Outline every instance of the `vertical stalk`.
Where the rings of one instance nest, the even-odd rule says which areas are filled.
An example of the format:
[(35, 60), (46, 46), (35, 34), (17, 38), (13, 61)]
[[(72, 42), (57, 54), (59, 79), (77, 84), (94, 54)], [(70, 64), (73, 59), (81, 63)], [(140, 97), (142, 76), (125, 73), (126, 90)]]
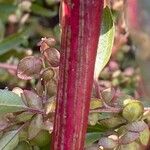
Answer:
[(103, 0), (62, 0), (62, 18), (61, 23), (62, 27), (61, 50), (60, 67), (60, 71), (58, 88), (57, 99), (57, 103), (55, 117), (52, 148), (54, 150), (83, 150), (88, 118), (90, 99), (93, 81), (94, 66), (95, 62), (97, 46), (100, 33), (100, 28), (101, 20), (103, 5)]
[(138, 4), (137, 0), (127, 0), (127, 8), (128, 20), (128, 24), (133, 28), (138, 29), (139, 28), (138, 13)]

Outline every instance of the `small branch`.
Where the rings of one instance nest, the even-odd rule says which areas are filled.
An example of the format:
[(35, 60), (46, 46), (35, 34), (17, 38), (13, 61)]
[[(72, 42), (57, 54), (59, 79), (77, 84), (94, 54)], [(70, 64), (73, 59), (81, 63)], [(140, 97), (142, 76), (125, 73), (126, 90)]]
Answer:
[(46, 115), (45, 114), (45, 112), (44, 111), (32, 108), (27, 108), (26, 110), (33, 113), (38, 114)]
[[(90, 109), (90, 113), (105, 113), (103, 112), (110, 113), (120, 113), (122, 110), (122, 108), (116, 108), (111, 107), (107, 108), (103, 108), (91, 110)], [(146, 107), (145, 106), (144, 111), (150, 111), (150, 107)]]
[(114, 108), (110, 107), (112, 108), (102, 108), (98, 109), (90, 110), (90, 113), (100, 113), (104, 112), (111, 113), (117, 113), (121, 112), (122, 109), (120, 108)]
[(100, 90), (99, 85), (97, 80), (95, 78), (94, 83), (95, 93), (97, 98), (98, 98), (102, 97), (100, 95)]
[(8, 70), (12, 70), (15, 71), (17, 70), (17, 66), (15, 65), (13, 65), (5, 63), (0, 63), (0, 68)]

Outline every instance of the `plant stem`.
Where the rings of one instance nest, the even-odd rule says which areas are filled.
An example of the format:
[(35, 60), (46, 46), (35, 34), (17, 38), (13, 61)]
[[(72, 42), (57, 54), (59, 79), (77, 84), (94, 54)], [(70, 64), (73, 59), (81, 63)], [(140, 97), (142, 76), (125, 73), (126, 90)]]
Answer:
[[(103, 108), (90, 110), (90, 113), (101, 113), (105, 112), (110, 113), (119, 113), (123, 110), (120, 108), (116, 108), (112, 107), (110, 108)], [(150, 107), (144, 107), (144, 111), (150, 111)]]
[(88, 118), (89, 110), (90, 99), (93, 82), (93, 77), (97, 46), (100, 33), (100, 29), (101, 19), (103, 7), (103, 0), (62, 0), (62, 16), (61, 21), (62, 29), (61, 48), (60, 69), (58, 89), (57, 96), (57, 101), (54, 126), (52, 148), (54, 150), (83, 150)]
[(43, 111), (38, 109), (31, 108), (27, 108), (27, 111), (37, 114), (40, 114), (45, 115), (47, 114)]
[(129, 23), (131, 27), (137, 29), (139, 28), (139, 22), (138, 18), (139, 20), (138, 13), (138, 4), (137, 0), (127, 0), (127, 7), (128, 21), (128, 25)]
[(15, 65), (13, 65), (5, 63), (0, 63), (0, 68), (8, 70), (12, 70), (15, 71), (17, 70), (17, 66)]

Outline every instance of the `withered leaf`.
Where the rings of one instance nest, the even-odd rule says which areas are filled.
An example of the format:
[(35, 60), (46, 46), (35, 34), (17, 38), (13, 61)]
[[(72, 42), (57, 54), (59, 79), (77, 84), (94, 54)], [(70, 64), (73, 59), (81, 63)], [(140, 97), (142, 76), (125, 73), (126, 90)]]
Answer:
[(58, 67), (59, 66), (60, 54), (58, 50), (54, 48), (49, 48), (44, 51), (44, 56), (49, 63), (52, 67)]
[(25, 80), (29, 80), (33, 78), (34, 76), (35, 78), (38, 77), (42, 68), (42, 61), (39, 57), (33, 56), (29, 56), (24, 58), (19, 62), (17, 69), (17, 76), (21, 79)]

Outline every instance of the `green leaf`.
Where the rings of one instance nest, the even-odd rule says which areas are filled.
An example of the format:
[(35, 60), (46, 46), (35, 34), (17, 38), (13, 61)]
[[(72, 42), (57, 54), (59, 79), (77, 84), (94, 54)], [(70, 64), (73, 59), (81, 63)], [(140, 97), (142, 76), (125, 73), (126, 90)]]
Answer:
[(20, 97), (16, 94), (10, 91), (6, 90), (0, 90), (0, 113), (1, 115), (7, 113), (16, 112), (24, 110), (27, 108), (22, 101), (21, 97)]
[(30, 112), (24, 112), (16, 116), (16, 121), (19, 122), (24, 122), (28, 121), (32, 118), (34, 114)]
[(95, 142), (99, 140), (102, 136), (103, 134), (100, 132), (90, 132), (92, 133), (88, 133), (87, 132), (86, 137), (85, 147), (87, 147), (91, 145)]
[(33, 139), (36, 135), (37, 137), (37, 134), (41, 131), (43, 123), (43, 118), (41, 114), (39, 114), (35, 116), (30, 123), (28, 130), (28, 138), (31, 139)]
[(17, 145), (19, 141), (18, 130), (16, 130), (8, 132), (5, 134), (4, 135), (0, 140), (0, 149), (3, 150), (13, 150)]
[(87, 131), (90, 132), (103, 132), (108, 131), (108, 128), (107, 127), (102, 125), (97, 124), (93, 126), (92, 125), (88, 125), (88, 127)]
[(115, 29), (113, 21), (111, 12), (109, 8), (107, 7), (106, 7), (103, 12), (103, 16), (102, 23), (100, 36), (98, 45), (96, 61), (95, 66), (95, 71), (94, 78), (97, 79), (100, 73), (105, 66), (109, 60), (111, 55), (112, 45), (113, 47), (114, 37)]
[(30, 141), (31, 144), (34, 145), (41, 147), (45, 147), (46, 145), (50, 144), (51, 136), (47, 130), (41, 130), (37, 135), (36, 137), (35, 137), (31, 140)]
[[(18, 7), (12, 4), (11, 5), (9, 1), (6, 5), (6, 1), (1, 3), (0, 4), (0, 17), (2, 21), (6, 22), (9, 20), (7, 20), (9, 15), (12, 13), (14, 13), (17, 8)], [(12, 0), (10, 1), (13, 2)]]
[(17, 6), (10, 4), (0, 3), (0, 13), (5, 13), (9, 14), (14, 12), (17, 8)]
[(22, 31), (9, 36), (5, 38), (5, 39), (0, 42), (0, 55), (1, 55), (7, 52), (13, 48), (14, 48), (21, 44), (26, 40), (27, 36), (29, 33), (29, 29), (28, 28)]
[(0, 18), (0, 42), (3, 38), (5, 33), (5, 28), (4, 24), (1, 20)]
[(150, 133), (148, 125), (147, 126), (144, 130), (144, 131), (141, 132), (139, 137), (141, 144), (146, 146), (148, 144), (150, 137)]
[(50, 10), (43, 7), (37, 4), (32, 4), (31, 9), (31, 10), (34, 14), (39, 15), (46, 17), (53, 17), (57, 15), (57, 11), (56, 10), (54, 11), (50, 11)]
[(132, 143), (124, 145), (122, 145), (120, 146), (120, 150), (142, 150), (142, 148), (139, 143), (136, 142), (132, 142)]
[(21, 141), (14, 150), (32, 150), (32, 147), (29, 145), (30, 144), (25, 141)]
[(103, 119), (99, 121), (99, 124), (104, 126), (110, 129), (112, 128), (116, 128), (120, 126), (126, 122), (126, 120), (120, 116), (119, 115), (117, 116), (112, 116), (111, 118)]
[(97, 113), (90, 113), (88, 117), (88, 121), (90, 125), (96, 125), (97, 121), (98, 123), (99, 118), (99, 114)]

